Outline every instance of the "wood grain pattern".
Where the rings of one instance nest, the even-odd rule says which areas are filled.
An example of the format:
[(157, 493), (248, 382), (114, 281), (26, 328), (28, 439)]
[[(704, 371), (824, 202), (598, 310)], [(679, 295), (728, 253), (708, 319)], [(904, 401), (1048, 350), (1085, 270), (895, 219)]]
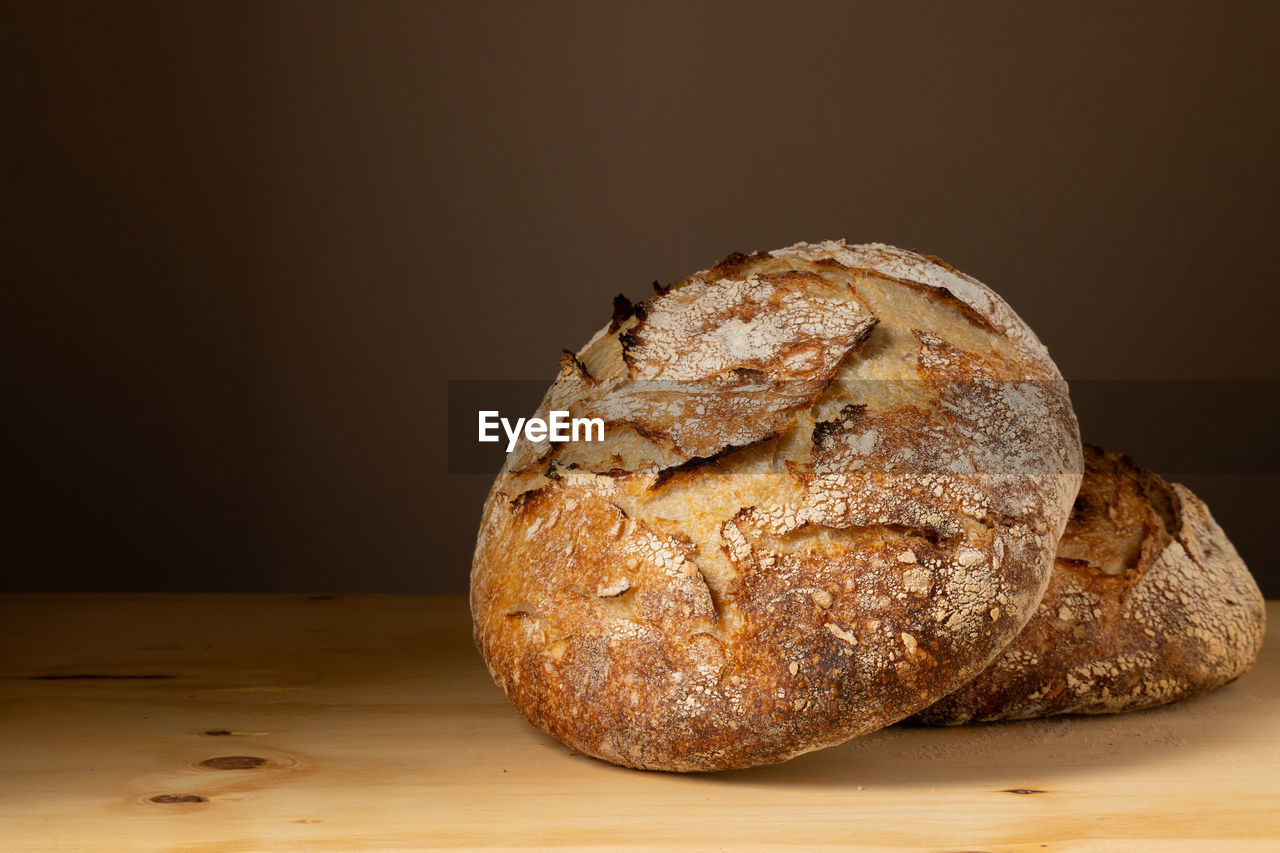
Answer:
[(626, 770), (578, 755), (531, 728), (491, 683), (470, 640), (468, 611), (462, 597), (384, 596), (5, 596), (0, 603), (0, 719), (5, 745), (0, 767), (0, 850), (259, 851), (412, 850), (440, 848), (843, 849), (1036, 851), (1119, 850), (1274, 850), (1280, 842), (1280, 650), (1270, 638), (1256, 669), (1220, 691), (1185, 703), (1119, 717), (1059, 719), (952, 729), (892, 728), (785, 764), (712, 775), (672, 775)]

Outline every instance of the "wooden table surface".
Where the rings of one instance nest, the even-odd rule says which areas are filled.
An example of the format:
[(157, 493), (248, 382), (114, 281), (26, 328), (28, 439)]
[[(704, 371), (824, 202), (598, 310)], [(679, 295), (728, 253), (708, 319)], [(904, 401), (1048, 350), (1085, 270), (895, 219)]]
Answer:
[(1195, 849), (1280, 850), (1280, 646), (1273, 634), (1255, 671), (1212, 695), (1174, 706), (1115, 718), (1074, 718), (951, 729), (893, 728), (777, 766), (710, 775), (678, 775), (624, 770), (574, 753), (528, 725), (491, 682), (472, 643), (465, 599), (459, 596), (15, 596), (0, 597), (0, 722), (5, 740), (0, 772), (0, 850), (338, 851), (452, 848), (889, 849), (1022, 851)]

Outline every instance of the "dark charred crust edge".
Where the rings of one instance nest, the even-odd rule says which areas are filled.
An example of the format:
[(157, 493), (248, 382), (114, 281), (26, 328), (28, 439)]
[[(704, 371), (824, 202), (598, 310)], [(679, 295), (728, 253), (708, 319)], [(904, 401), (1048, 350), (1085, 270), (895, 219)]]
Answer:
[(640, 342), (637, 333), (644, 321), (641, 321), (629, 331), (623, 333), (618, 336), (619, 344), (621, 348), (623, 361), (630, 368), (634, 366), (634, 351)]
[(583, 362), (572, 352), (566, 349), (561, 352), (560, 367), (561, 375), (575, 376), (585, 381), (594, 382), (593, 378)]
[(878, 326), (880, 322), (880, 318), (873, 315), (868, 323), (855, 336), (851, 341), (844, 355), (846, 358), (850, 352), (859, 352), (863, 346)]
[(621, 324), (631, 317), (634, 311), (634, 306), (624, 294), (617, 294), (613, 300), (613, 311), (607, 334), (611, 334), (617, 331)]
[[(634, 356), (633, 352), (639, 343), (639, 334), (645, 324), (648, 313), (648, 305), (651, 300), (632, 306), (630, 316), (619, 322), (619, 327), (627, 320), (634, 318), (635, 322), (629, 330), (618, 335), (618, 339), (621, 349), (623, 362), (630, 368), (634, 366)], [(666, 295), (671, 289), (671, 285), (658, 291), (652, 299), (657, 299)], [(617, 330), (612, 321), (610, 327), (610, 334)], [(615, 299), (615, 318), (617, 309), (617, 303)]]
[(842, 407), (835, 417), (828, 420), (815, 423), (810, 438), (811, 444), (817, 447), (828, 437), (838, 432), (845, 427), (854, 423), (860, 418), (867, 408), (866, 404), (852, 403)]
[(509, 499), (509, 504), (514, 515), (518, 515), (526, 511), (542, 497), (547, 493), (551, 484), (547, 483), (535, 488), (524, 491)]
[(547, 482), (534, 488), (526, 490), (509, 499), (509, 504), (513, 513), (517, 515), (527, 510), (540, 499), (548, 494), (551, 490), (561, 479), (559, 470), (577, 468), (577, 464), (562, 465), (553, 458), (548, 460), (542, 474)]
[(768, 381), (770, 377), (766, 371), (755, 368), (741, 367), (735, 367), (730, 370), (731, 382), (754, 383)]
[(707, 456), (701, 457), (695, 456), (678, 465), (662, 469), (649, 487), (651, 491), (660, 488), (677, 475), (687, 473), (710, 466), (719, 466), (728, 456), (742, 450), (759, 446), (777, 439), (780, 434), (775, 431), (755, 441), (740, 445), (729, 445)]
[(646, 315), (645, 303), (632, 304), (624, 294), (619, 294), (614, 297), (613, 304), (613, 312), (609, 326), (606, 334), (613, 334), (625, 323), (634, 317), (642, 321)]

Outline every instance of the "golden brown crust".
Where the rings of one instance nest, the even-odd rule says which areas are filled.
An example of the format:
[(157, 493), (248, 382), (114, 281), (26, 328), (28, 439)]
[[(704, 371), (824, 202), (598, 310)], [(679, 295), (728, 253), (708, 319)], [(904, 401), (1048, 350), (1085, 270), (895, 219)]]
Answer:
[(532, 723), (585, 753), (635, 768), (710, 770), (775, 762), (882, 727), (923, 708), (979, 671), (1020, 630), (1045, 588), (1053, 551), (1079, 483), (1079, 438), (1064, 383), (1046, 353), (1013, 312), (982, 286), (922, 257), (884, 246), (848, 246), (840, 241), (730, 258), (633, 306), (618, 304), (611, 324), (565, 361), (542, 406), (606, 420), (606, 442), (518, 446), (489, 493), (472, 567), (472, 603), (476, 641), (495, 680)]
[(916, 721), (934, 725), (1039, 717), (1064, 713), (1111, 713), (1135, 710), (1194, 696), (1216, 688), (1246, 672), (1257, 658), (1265, 628), (1264, 601), (1248, 570), (1204, 504), (1182, 485), (1170, 484), (1116, 452), (1085, 445), (1085, 478), (1059, 549), (1049, 587), (1032, 621), (994, 663), (974, 680), (917, 716)]

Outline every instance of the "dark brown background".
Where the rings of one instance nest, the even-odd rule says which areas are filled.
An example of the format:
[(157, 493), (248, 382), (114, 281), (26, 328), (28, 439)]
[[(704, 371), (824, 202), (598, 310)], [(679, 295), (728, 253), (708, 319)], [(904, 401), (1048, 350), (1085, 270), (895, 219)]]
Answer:
[[(6, 5), (0, 25), (4, 126), (0, 139), (6, 497), (0, 552), (7, 589), (166, 590), (463, 591), (486, 476), (448, 475), (444, 443), (446, 379), (550, 377), (560, 348), (580, 345), (607, 316), (613, 293), (642, 297), (652, 279), (673, 280), (728, 253), (835, 236), (892, 242), (938, 254), (997, 288), (1033, 326), (1072, 380), (1280, 380), (1276, 351), (1280, 5), (1268, 2), (627, 4), (225, 3), (27, 3)], [(1139, 460), (1213, 439), (1277, 444), (1275, 383), (1244, 382), (1219, 386), (1236, 405), (1202, 405), (1199, 392), (1152, 409), (1108, 405), (1096, 382), (1079, 407), (1087, 437), (1123, 437)], [(1189, 457), (1178, 475), (1206, 497), (1272, 597), (1280, 594), (1272, 519), (1280, 477), (1264, 452), (1258, 465), (1221, 469)]]

